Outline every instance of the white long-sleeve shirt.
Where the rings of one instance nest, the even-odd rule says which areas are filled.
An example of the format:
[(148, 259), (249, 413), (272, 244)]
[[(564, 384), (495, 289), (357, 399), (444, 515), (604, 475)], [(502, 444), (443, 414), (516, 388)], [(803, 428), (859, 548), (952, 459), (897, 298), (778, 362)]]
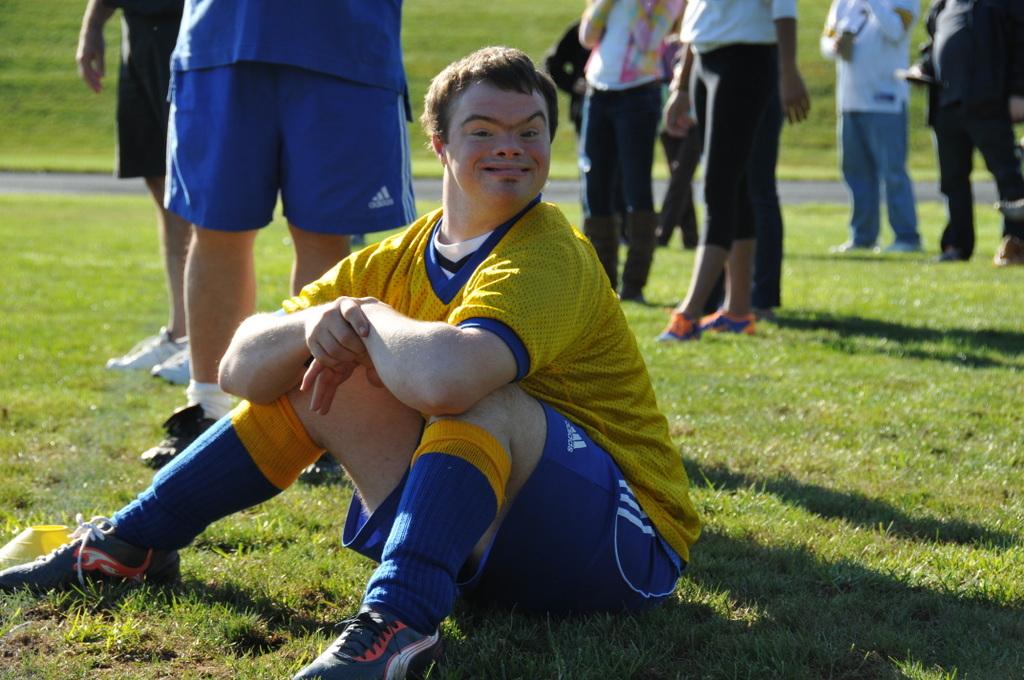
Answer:
[(689, 0), (684, 16), (681, 34), (681, 41), (692, 45), (698, 53), (705, 53), (720, 46), (737, 43), (760, 44), (775, 44), (777, 40), (774, 21), (783, 18), (797, 18), (796, 0)]
[[(900, 112), (907, 103), (909, 89), (905, 80), (896, 77), (895, 70), (908, 68), (910, 31), (917, 14), (919, 3), (915, 0), (833, 0), (821, 41), (821, 50), (824, 57), (836, 60), (837, 68), (836, 102), (838, 112)], [(843, 32), (854, 34), (852, 54), (849, 61), (840, 58), (835, 52), (835, 41)]]

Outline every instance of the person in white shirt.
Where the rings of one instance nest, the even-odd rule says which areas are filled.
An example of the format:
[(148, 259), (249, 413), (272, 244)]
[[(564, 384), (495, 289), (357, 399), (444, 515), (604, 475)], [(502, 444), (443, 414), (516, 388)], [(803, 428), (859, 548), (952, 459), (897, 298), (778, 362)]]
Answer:
[(919, 252), (921, 248), (913, 187), (906, 169), (907, 149), (907, 113), (908, 85), (895, 74), (908, 66), (910, 31), (918, 11), (916, 0), (833, 0), (820, 43), (822, 55), (836, 62), (837, 81), (836, 96), (839, 123), (837, 133), (840, 149), (842, 171), (852, 202), (849, 240), (831, 250), (836, 253), (876, 249), (880, 228), (880, 186), (884, 183), (889, 222), (894, 232), (894, 242), (886, 248), (886, 252)]
[[(690, 134), (697, 123), (704, 138), (706, 226), (697, 254), (688, 294), (671, 314), (669, 325), (659, 337), (662, 342), (698, 340), (704, 330), (749, 334), (754, 333), (754, 316), (751, 310), (751, 287), (757, 228), (746, 178), (757, 129), (770, 105), (773, 85), (777, 80), (781, 106), (791, 123), (805, 119), (811, 104), (796, 62), (796, 0), (691, 0), (684, 13), (681, 40), (690, 46), (670, 85), (670, 94), (663, 111), (666, 131), (679, 136)], [(726, 290), (724, 303), (718, 313), (701, 318), (704, 306), (724, 269)], [(691, 110), (691, 89), (696, 118)]]

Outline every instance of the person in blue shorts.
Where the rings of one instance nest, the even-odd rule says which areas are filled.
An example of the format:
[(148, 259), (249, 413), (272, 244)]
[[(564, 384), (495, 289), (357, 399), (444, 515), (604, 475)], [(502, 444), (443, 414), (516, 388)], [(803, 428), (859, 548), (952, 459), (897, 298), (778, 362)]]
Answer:
[(255, 315), (241, 324), (221, 364), (221, 383), (246, 400), (155, 476), (151, 486), (112, 517), (81, 523), (72, 543), (42, 559), (0, 572), (0, 589), (68, 587), (88, 577), (169, 580), (179, 575), (178, 549), (190, 544), (212, 521), (271, 498), (294, 482), (302, 468), (326, 449), (338, 458), (356, 488), (343, 529), (343, 544), (379, 562), (355, 616), (342, 622), (340, 637), (294, 678), (348, 679), (402, 678), (423, 672), (441, 653), (440, 625), (459, 598), (525, 611), (560, 614), (642, 611), (671, 596), (700, 530), (683, 465), (632, 333), (593, 247), (540, 192), (547, 179), (558, 111), (554, 84), (519, 50), (497, 47), (480, 50), (442, 70), (428, 90), (423, 122), (444, 172), (442, 206), (395, 235), (352, 255), (283, 304), (285, 313)]
[(154, 374), (176, 381), (183, 364), (190, 370), (186, 405), (165, 422), (166, 438), (142, 456), (153, 467), (164, 465), (232, 406), (231, 398), (217, 386), (218, 364), (240, 322), (255, 309), (254, 243), (259, 230), (271, 221), (279, 195), (295, 252), (291, 278), (292, 293), (321, 275), (350, 251), (350, 235), (381, 231), (407, 224), (415, 217), (406, 122), (410, 118), (400, 41), (401, 0), (308, 0), (297, 4), (283, 0), (189, 0), (185, 5), (179, 37), (172, 58), (171, 104), (166, 207), (196, 226), (187, 262), (185, 289), (189, 346), (187, 365), (181, 357), (154, 368)]

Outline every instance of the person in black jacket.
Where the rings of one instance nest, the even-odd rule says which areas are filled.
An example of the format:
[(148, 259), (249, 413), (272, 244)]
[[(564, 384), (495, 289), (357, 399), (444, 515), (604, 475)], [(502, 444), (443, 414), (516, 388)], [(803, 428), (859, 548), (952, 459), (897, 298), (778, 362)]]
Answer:
[(978, 148), (996, 181), (1003, 215), (1003, 240), (993, 259), (996, 266), (1024, 265), (1024, 181), (1012, 123), (1024, 121), (1024, 3), (1019, 0), (933, 0), (926, 24), (930, 40), (922, 50), (922, 60), (910, 70), (909, 78), (929, 84), (928, 122), (933, 128), (938, 156), (941, 190), (947, 201), (948, 222), (942, 235), (940, 261), (968, 260), (972, 255), (975, 241), (971, 179), (973, 149)]
[(568, 94), (570, 98), (569, 114), (578, 137), (582, 128), (582, 106), (586, 88), (584, 69), (591, 51), (580, 44), (578, 36), (579, 28), (579, 20), (570, 25), (557, 44), (550, 49), (545, 56), (544, 67), (558, 88)]

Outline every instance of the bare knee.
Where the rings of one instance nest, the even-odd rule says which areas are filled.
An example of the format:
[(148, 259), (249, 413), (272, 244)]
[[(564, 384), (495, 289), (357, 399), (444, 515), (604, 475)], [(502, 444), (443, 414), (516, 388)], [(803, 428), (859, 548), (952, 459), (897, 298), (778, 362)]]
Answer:
[(464, 413), (454, 416), (433, 417), (430, 422), (441, 420), (457, 420), (475, 425), (487, 431), (502, 445), (512, 458), (514, 468), (517, 460), (534, 462), (540, 455), (546, 435), (546, 419), (540, 402), (530, 396), (517, 385), (511, 384), (498, 389), (486, 396)]
[(289, 223), (289, 228), (295, 248), (296, 256), (300, 258), (319, 259), (330, 259), (336, 262), (341, 260), (349, 254), (351, 240), (349, 236), (344, 234), (330, 234), (307, 231)]
[(251, 262), (253, 258), (253, 246), (259, 230), (237, 231), (224, 231), (209, 229), (197, 226), (192, 232), (191, 245), (189, 250), (192, 261), (215, 264), (219, 267), (228, 268), (232, 266), (245, 265)]
[(329, 413), (325, 416), (309, 409), (309, 394), (293, 390), (287, 394), (295, 414), (312, 441), (332, 454), (342, 465), (363, 499), (364, 506), (371, 511), (386, 499), (405, 474), (420, 438), (423, 422), (420, 415), (400, 402), (385, 390), (371, 385), (361, 368), (340, 388)]
[(464, 413), (456, 416), (433, 417), (430, 422), (441, 420), (455, 420), (475, 425), (489, 432), (504, 448), (510, 457), (511, 468), (505, 491), (506, 501), (492, 524), (474, 547), (470, 563), (475, 564), (492, 540), (514, 500), (534, 471), (541, 459), (547, 434), (546, 417), (540, 402), (530, 396), (517, 385), (508, 385), (493, 392)]

